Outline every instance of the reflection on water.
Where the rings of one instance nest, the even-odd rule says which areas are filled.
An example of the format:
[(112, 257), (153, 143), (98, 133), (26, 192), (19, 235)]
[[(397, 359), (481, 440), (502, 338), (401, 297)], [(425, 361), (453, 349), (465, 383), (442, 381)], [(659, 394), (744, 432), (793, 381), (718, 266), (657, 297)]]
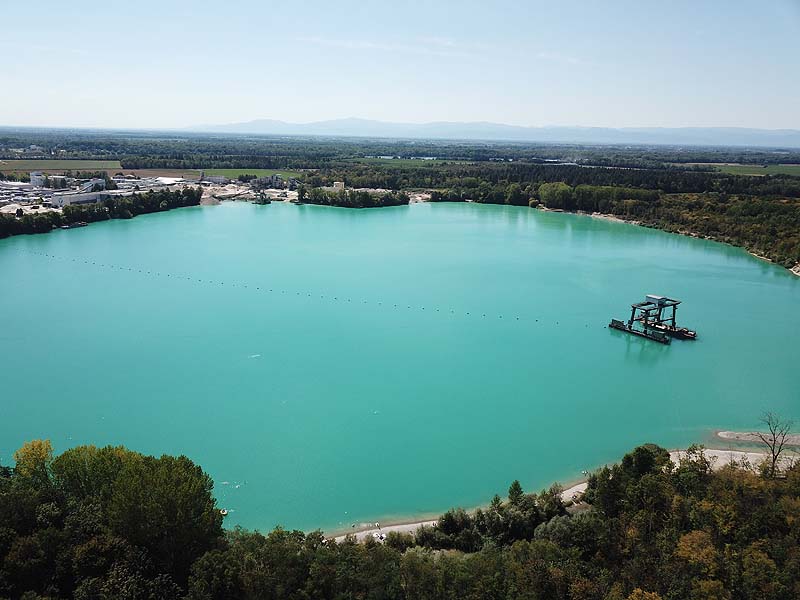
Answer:
[[(616, 339), (616, 343), (624, 344), (626, 360), (644, 366), (653, 366), (666, 357), (672, 348), (671, 345), (662, 344), (642, 337), (626, 333), (616, 329), (608, 328), (609, 334)], [(674, 345), (680, 342), (673, 342)]]

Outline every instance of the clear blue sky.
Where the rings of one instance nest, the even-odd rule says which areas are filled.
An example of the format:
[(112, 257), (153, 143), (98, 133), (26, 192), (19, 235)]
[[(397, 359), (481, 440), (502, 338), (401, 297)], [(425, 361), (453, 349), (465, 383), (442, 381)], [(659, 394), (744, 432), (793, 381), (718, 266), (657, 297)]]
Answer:
[(131, 127), (177, 127), (268, 118), (299, 122), (351, 116), (405, 122), (482, 120), (525, 125), (648, 126), (733, 126), (800, 129), (800, 0), (632, 1), (619, 2), (495, 1), (271, 1), (141, 0), (134, 2), (42, 0), (5, 2), (1, 10), (0, 54), (5, 65), (0, 80), (0, 125)]

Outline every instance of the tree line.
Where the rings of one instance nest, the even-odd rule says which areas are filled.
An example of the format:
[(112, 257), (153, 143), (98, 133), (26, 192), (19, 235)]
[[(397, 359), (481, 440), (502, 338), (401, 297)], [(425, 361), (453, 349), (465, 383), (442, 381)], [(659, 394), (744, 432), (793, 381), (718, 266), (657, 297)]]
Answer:
[(0, 238), (21, 234), (46, 233), (60, 226), (83, 222), (89, 223), (111, 219), (129, 219), (141, 214), (165, 211), (175, 208), (199, 205), (203, 192), (202, 187), (193, 188), (187, 187), (180, 190), (167, 190), (149, 191), (145, 193), (135, 193), (129, 196), (114, 196), (96, 203), (65, 205), (61, 212), (54, 211), (37, 214), (13, 215), (0, 215)]
[(743, 247), (786, 267), (792, 267), (800, 262), (800, 199), (764, 196), (731, 195), (724, 193), (689, 194), (661, 194), (646, 190), (601, 186), (570, 186), (563, 182), (540, 184), (533, 202), (540, 202), (547, 208), (605, 213), (636, 221), (644, 225), (676, 233), (688, 233)]
[(693, 599), (782, 600), (800, 593), (800, 465), (773, 470), (769, 461), (759, 470), (743, 462), (716, 470), (701, 447), (691, 447), (676, 466), (665, 449), (652, 445), (639, 446), (616, 464), (592, 472), (584, 497), (563, 502), (559, 486), (531, 495), (515, 480), (504, 499), (496, 495), (488, 507), (471, 514), (455, 508), (415, 534), (388, 533), (383, 544), (371, 538), (359, 544), (352, 535), (338, 543), (317, 532), (288, 531), (278, 528), (266, 534), (242, 530), (224, 531), (208, 475), (186, 457), (149, 457), (118, 447), (76, 447), (55, 457), (48, 441), (28, 442), (14, 454), (15, 467), (0, 467), (0, 597), (31, 600), (42, 598), (117, 599), (327, 599), (332, 598), (419, 599), (678, 600)]
[(15, 182), (30, 183), (30, 177), (29, 173), (25, 172), (14, 172), (14, 171), (6, 173), (0, 171), (0, 181), (10, 181)]
[(307, 190), (304, 185), (298, 189), (298, 200), (305, 203), (349, 208), (371, 208), (408, 205), (410, 200), (406, 193), (393, 191), (392, 192), (378, 193), (352, 189), (331, 191), (318, 188)]

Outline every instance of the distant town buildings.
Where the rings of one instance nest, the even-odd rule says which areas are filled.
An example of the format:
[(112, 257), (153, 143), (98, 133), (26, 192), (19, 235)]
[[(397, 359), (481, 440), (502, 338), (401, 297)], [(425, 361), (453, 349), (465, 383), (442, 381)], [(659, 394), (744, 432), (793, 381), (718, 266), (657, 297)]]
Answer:
[(207, 184), (211, 183), (213, 184), (222, 185), (226, 184), (231, 180), (227, 177), (222, 175), (206, 175), (204, 171), (201, 171), (199, 181), (200, 184)]
[(61, 175), (51, 175), (45, 174), (39, 171), (34, 171), (29, 174), (30, 182), (31, 185), (37, 187), (44, 187), (56, 189), (65, 189), (75, 181), (74, 179)]
[(111, 196), (111, 192), (97, 191), (81, 192), (69, 191), (67, 192), (58, 192), (53, 194), (50, 198), (50, 202), (53, 207), (61, 208), (67, 205), (74, 204), (85, 204), (98, 202)]
[[(69, 205), (96, 203), (118, 197), (128, 196), (132, 194), (198, 183), (179, 177), (138, 177), (132, 174), (86, 178), (76, 178), (52, 174), (45, 171), (34, 171), (29, 174), (29, 182), (0, 180), (0, 208), (3, 215), (36, 214), (53, 210), (58, 211)], [(288, 198), (288, 193), (300, 186), (300, 181), (292, 177), (284, 179), (283, 175), (276, 173), (267, 176), (257, 177), (248, 182), (253, 190), (281, 190), (279, 194), (272, 196)], [(232, 180), (226, 176), (201, 174), (199, 183), (207, 186), (229, 184)], [(243, 193), (241, 189), (246, 181), (235, 182), (236, 191), (229, 191), (227, 197), (234, 197)], [(337, 182), (337, 189), (344, 189), (344, 182)], [(215, 198), (222, 199), (218, 194)]]
[(92, 192), (104, 190), (106, 189), (106, 180), (102, 178), (93, 178), (88, 181), (84, 183), (79, 187), (79, 191), (84, 192)]
[[(168, 188), (174, 185), (181, 185), (188, 182), (181, 178), (154, 177), (138, 178), (131, 175), (114, 177), (107, 180), (101, 177), (86, 179), (77, 179), (60, 175), (51, 175), (38, 171), (30, 172), (30, 182), (6, 181), (0, 179), (0, 213), (7, 215), (16, 214), (17, 209), (21, 209), (23, 214), (35, 214), (49, 210), (58, 210), (70, 204), (82, 204), (98, 202), (118, 196), (128, 196), (135, 193)], [(106, 185), (111, 181), (114, 185)]]

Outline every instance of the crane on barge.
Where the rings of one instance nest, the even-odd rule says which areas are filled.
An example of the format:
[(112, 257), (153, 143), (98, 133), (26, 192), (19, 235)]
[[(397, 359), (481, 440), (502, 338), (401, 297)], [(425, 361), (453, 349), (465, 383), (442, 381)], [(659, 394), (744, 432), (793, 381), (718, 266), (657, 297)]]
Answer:
[(684, 327), (677, 327), (676, 316), (677, 307), (682, 301), (668, 297), (650, 294), (645, 296), (645, 301), (631, 304), (631, 315), (627, 323), (617, 319), (612, 319), (608, 327), (666, 344), (671, 343), (672, 338), (687, 340), (696, 340), (697, 332)]

